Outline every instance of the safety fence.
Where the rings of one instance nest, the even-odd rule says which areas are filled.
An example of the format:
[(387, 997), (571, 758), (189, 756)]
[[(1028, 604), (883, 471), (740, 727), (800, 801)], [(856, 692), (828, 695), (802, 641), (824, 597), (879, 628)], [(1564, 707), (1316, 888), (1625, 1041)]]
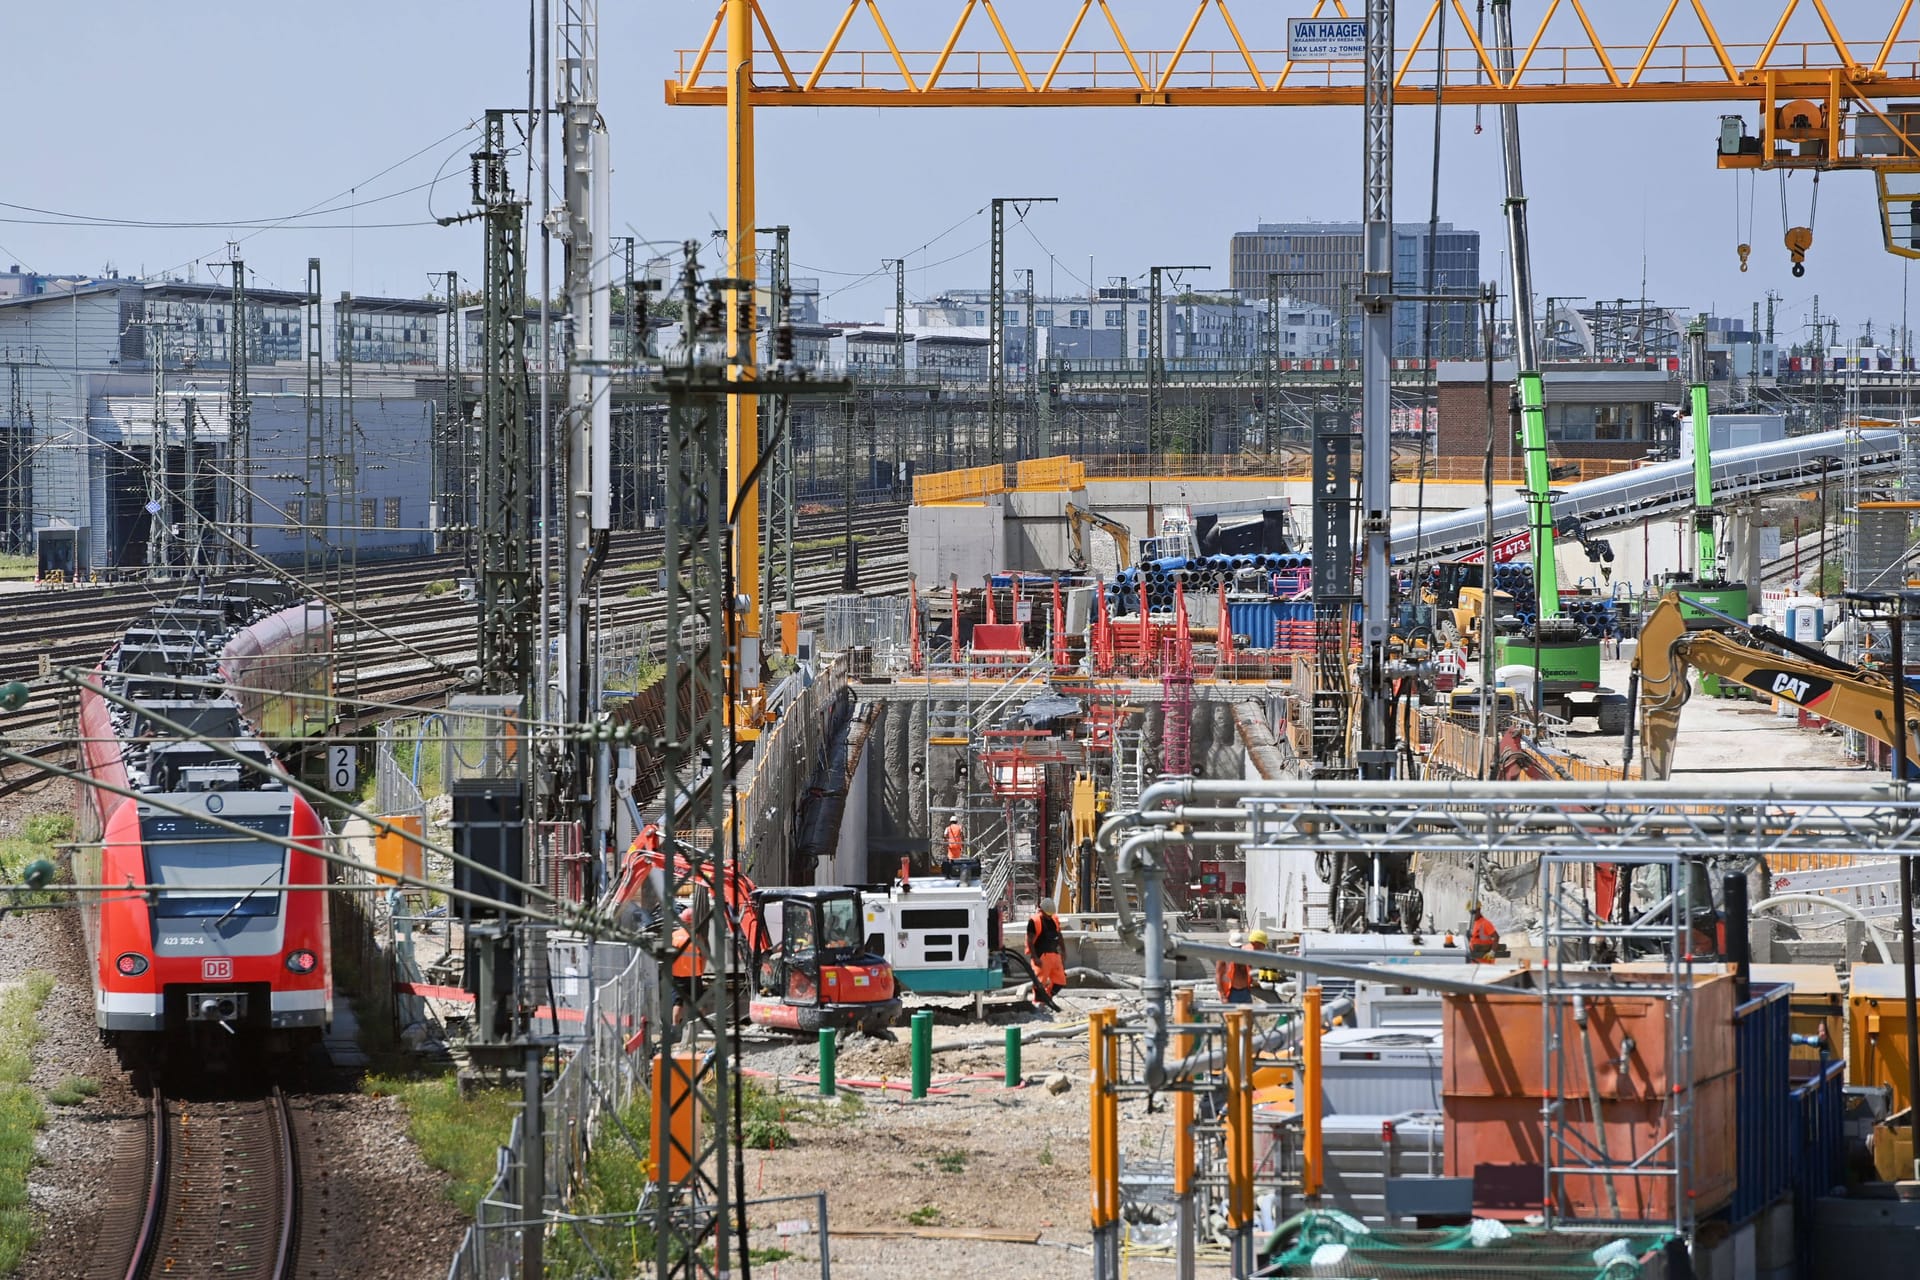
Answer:
[[(398, 973), (392, 933), (396, 894), (378, 892), (366, 887), (382, 882), (378, 877), (356, 868), (338, 866), (335, 879), (348, 890), (331, 895), (330, 926), (336, 993), (351, 994), (364, 1045), (376, 1048), (393, 1043), (409, 1015), (396, 1005), (395, 990)], [(353, 856), (357, 822), (341, 833), (329, 831), (326, 838), (333, 852)]]
[(1052, 490), (1070, 491), (1084, 488), (1086, 473), (1085, 465), (1070, 457), (1063, 455), (1019, 461), (1016, 468), (1016, 484), (1020, 489), (1029, 491)]
[(649, 1136), (608, 1120), (624, 1114), (647, 1086), (644, 1034), (657, 1008), (657, 977), (651, 958), (620, 945), (601, 944), (592, 948), (592, 978), (555, 975), (556, 987), (570, 980), (578, 989), (578, 1001), (568, 1001), (562, 986), (555, 1018), (581, 1030), (568, 1038), (573, 1048), (541, 1099), (541, 1129), (544, 1195), (538, 1219), (526, 1211), (524, 1114), (515, 1120), (505, 1145), (497, 1153), (496, 1173), (448, 1269), (448, 1280), (524, 1280), (524, 1231), (536, 1219), (548, 1233), (548, 1252), (580, 1259), (580, 1274), (630, 1274), (606, 1257), (606, 1233), (564, 1212), (573, 1194), (583, 1186), (589, 1156), (596, 1141), (627, 1143), (644, 1164)]
[(823, 620), (823, 646), (827, 653), (852, 655), (857, 650), (865, 655), (859, 660), (870, 662), (872, 670), (894, 670), (905, 666), (909, 636), (909, 602), (905, 596), (839, 596), (825, 601)]
[(919, 504), (960, 501), (1004, 492), (1007, 484), (1006, 467), (997, 464), (914, 476), (913, 501)]
[[(913, 484), (913, 501), (920, 504), (970, 501), (1016, 489), (1031, 491), (1074, 491), (1098, 479), (1253, 478), (1309, 481), (1304, 469), (1305, 454), (1295, 447), (1278, 454), (1255, 452), (1208, 454), (1121, 453), (1075, 457), (1061, 455), (1009, 464), (980, 466), (916, 475)], [(1482, 482), (1486, 462), (1483, 457), (1441, 457), (1396, 445), (1393, 467), (1395, 479), (1476, 484)], [(1638, 469), (1643, 463), (1637, 459), (1556, 458), (1551, 461), (1556, 482), (1590, 481)], [(1524, 484), (1527, 479), (1524, 459), (1500, 457), (1493, 460), (1493, 480), (1499, 484)]]
[(789, 884), (799, 814), (815, 773), (826, 757), (837, 719), (847, 704), (848, 669), (843, 659), (835, 658), (808, 683), (796, 676), (775, 690), (772, 702), (779, 707), (779, 718), (763, 732), (751, 771), (738, 782), (739, 849), (747, 862), (746, 872), (759, 885)]

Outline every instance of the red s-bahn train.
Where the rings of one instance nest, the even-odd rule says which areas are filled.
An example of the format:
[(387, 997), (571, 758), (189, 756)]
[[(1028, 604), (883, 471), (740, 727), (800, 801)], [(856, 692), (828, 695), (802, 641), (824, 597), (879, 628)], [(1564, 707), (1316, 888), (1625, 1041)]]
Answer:
[[(327, 865), (316, 855), (323, 827), (312, 806), (290, 786), (276, 750), (323, 729), (331, 706), (331, 624), (326, 610), (273, 580), (241, 580), (180, 597), (129, 630), (96, 670), (93, 681), (132, 703), (132, 709), (85, 689), (78, 705), (83, 759), (73, 876), (78, 884), (149, 886), (143, 890), (101, 890), (81, 895), (100, 1035), (130, 1061), (149, 1063), (184, 1054), (204, 1064), (229, 1060), (241, 1053), (294, 1054), (319, 1039), (332, 1019)], [(243, 757), (244, 763), (209, 747), (210, 740)]]

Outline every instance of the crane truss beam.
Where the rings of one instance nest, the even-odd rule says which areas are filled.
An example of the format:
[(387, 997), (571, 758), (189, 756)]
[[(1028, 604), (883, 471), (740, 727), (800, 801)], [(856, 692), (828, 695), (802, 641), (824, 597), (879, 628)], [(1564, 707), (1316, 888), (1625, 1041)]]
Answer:
[[(1082, 0), (1073, 6), (1019, 6), (1027, 28), (1017, 41), (992, 0), (948, 0), (956, 20), (937, 48), (896, 40), (879, 0), (849, 0), (831, 31), (807, 29), (789, 12), (776, 36), (767, 0), (749, 0), (750, 15), (772, 60), (757, 67), (747, 92), (758, 106), (1362, 106), (1366, 71), (1364, 61), (1291, 61), (1286, 49), (1287, 6), (1240, 4), (1251, 20), (1243, 23), (1226, 0), (1153, 7), (1164, 22), (1142, 40), (1128, 33), (1107, 0)], [(1468, 0), (1432, 0), (1401, 16), (1413, 38), (1393, 52), (1394, 96), (1399, 105), (1432, 104), (1437, 79), (1450, 105), (1765, 101), (1786, 83), (1825, 88), (1836, 75), (1846, 96), (1881, 99), (1920, 95), (1920, 19), (1911, 0), (1874, 15), (1835, 17), (1835, 0), (1670, 0), (1630, 12), (1591, 0), (1550, 0), (1532, 30), (1516, 32), (1512, 73), (1502, 73), (1491, 39), (1478, 35)], [(726, 105), (729, 87), (725, 67), (726, 4), (696, 50), (683, 50), (664, 96), (670, 105)], [(1310, 17), (1360, 17), (1358, 0), (1315, 0)], [(1456, 13), (1458, 35), (1443, 49), (1435, 48), (1442, 5)], [(862, 14), (874, 37), (847, 39)], [(915, 13), (902, 21), (917, 26), (927, 19)]]

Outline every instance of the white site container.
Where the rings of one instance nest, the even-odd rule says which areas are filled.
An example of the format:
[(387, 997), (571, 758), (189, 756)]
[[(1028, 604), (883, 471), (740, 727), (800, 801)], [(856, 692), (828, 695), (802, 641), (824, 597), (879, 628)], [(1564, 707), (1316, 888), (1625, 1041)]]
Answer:
[(1341, 1028), (1323, 1034), (1321, 1044), (1324, 1115), (1391, 1115), (1403, 1112), (1439, 1110), (1441, 1103), (1442, 1038), (1438, 1028), (1405, 1027), (1385, 1029)]

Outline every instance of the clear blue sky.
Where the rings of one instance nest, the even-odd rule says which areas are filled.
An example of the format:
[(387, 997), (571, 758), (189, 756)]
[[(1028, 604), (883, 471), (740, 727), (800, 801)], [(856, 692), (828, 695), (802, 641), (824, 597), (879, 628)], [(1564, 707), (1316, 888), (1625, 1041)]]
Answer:
[[(308, 255), (323, 257), (327, 293), (420, 296), (447, 266), (477, 277), (480, 238), (475, 227), (394, 226), (466, 207), (467, 125), (484, 107), (526, 104), (526, 0), (334, 0), (329, 5), (94, 0), (9, 7), (10, 67), (0, 86), (11, 129), (4, 200), (53, 213), (0, 209), (0, 260), (46, 271), (153, 271), (224, 259), (232, 235), (260, 283), (299, 288)], [(1359, 214), (1359, 110), (1141, 110), (769, 110), (759, 113), (760, 222), (792, 225), (796, 273), (821, 276), (831, 317), (877, 320), (892, 298), (891, 277), (856, 283), (886, 256), (909, 255), (911, 294), (986, 282), (986, 201), (995, 194), (1060, 196), (1012, 234), (1008, 261), (1069, 292), (1088, 274), (1138, 276), (1157, 261), (1214, 263), (1199, 283), (1225, 284), (1230, 234), (1264, 220), (1351, 219)], [(1901, 315), (1903, 262), (1881, 251), (1870, 175), (1838, 172), (1824, 179), (1808, 276), (1792, 279), (1782, 247), (1778, 180), (1763, 175), (1751, 203), (1752, 270), (1739, 273), (1734, 244), (1748, 232), (1744, 196), (1711, 162), (1719, 105), (1523, 109), (1538, 295), (1637, 296), (1644, 254), (1650, 296), (1666, 304), (1744, 315), (1769, 287), (1782, 294), (1781, 329), (1803, 327), (1814, 293), (1847, 334), (1871, 317), (1880, 333)], [(712, 0), (604, 0), (602, 107), (614, 140), (616, 228), (668, 243), (710, 232), (724, 217), (722, 112), (664, 106), (661, 84), (711, 21)], [(1484, 233), (1483, 276), (1499, 273), (1504, 241), (1496, 116), (1451, 107), (1443, 147), (1440, 216)], [(1409, 107), (1398, 115), (1397, 220), (1427, 217), (1432, 111)], [(1193, 8), (1188, 0), (1114, 0), (1136, 46), (1170, 48)], [(882, 7), (902, 43), (937, 47), (960, 0), (890, 0)], [(440, 173), (440, 184), (279, 228), (79, 226), (65, 215), (173, 223), (262, 219), (425, 187)], [(778, 33), (817, 48), (842, 9), (838, 0), (766, 0)], [(1064, 33), (1072, 0), (1027, 0), (1003, 8), (1025, 47)], [(1713, 0), (1727, 39), (1764, 38), (1778, 0)], [(1881, 38), (1892, 4), (1858, 0), (1833, 6), (1854, 40)], [(1264, 2), (1239, 7), (1250, 41), (1280, 31)], [(1648, 31), (1664, 3), (1608, 0), (1605, 12), (1645, 11)], [(1795, 221), (1803, 219), (1809, 188), (1804, 176), (1789, 185)], [(1401, 0), (1402, 37), (1428, 6)], [(872, 46), (861, 19), (847, 47)], [(1544, 0), (1518, 0), (1523, 25)], [(1194, 45), (1225, 42), (1209, 25)]]

